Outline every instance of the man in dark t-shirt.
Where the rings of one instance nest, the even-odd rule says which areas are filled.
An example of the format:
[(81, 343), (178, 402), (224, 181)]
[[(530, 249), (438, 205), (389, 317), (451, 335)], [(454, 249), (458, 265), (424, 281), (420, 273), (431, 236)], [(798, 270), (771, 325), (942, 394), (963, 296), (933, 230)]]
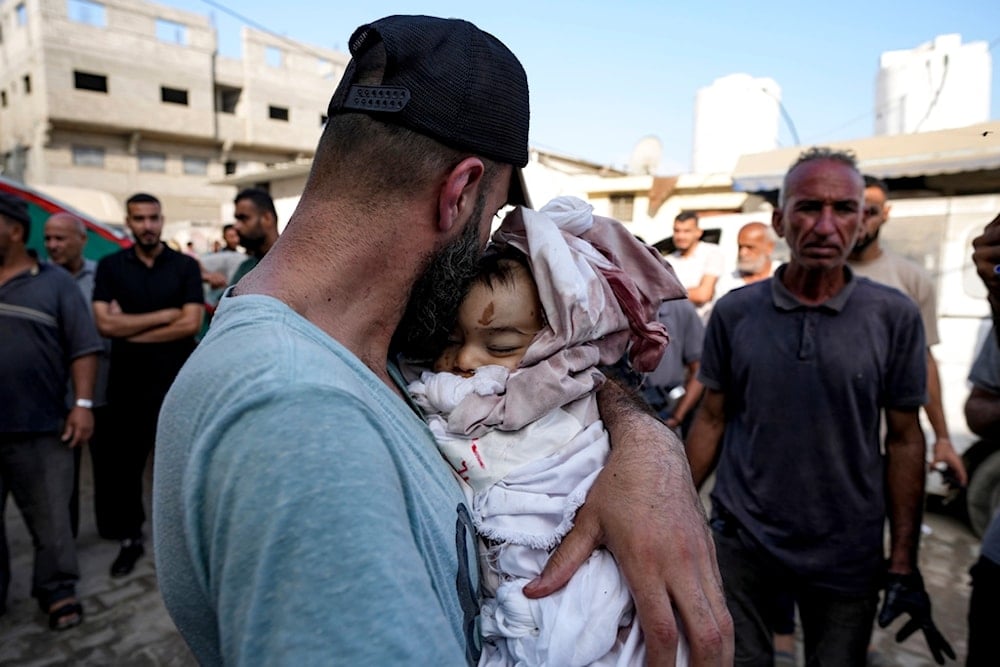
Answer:
[(160, 239), (164, 221), (159, 200), (142, 192), (126, 201), (126, 223), (135, 240), (134, 246), (103, 258), (98, 265), (93, 296), (94, 315), (101, 334), (112, 340), (110, 376), (108, 386), (108, 434), (92, 452), (94, 469), (95, 503), (98, 531), (102, 537), (121, 541), (121, 549), (111, 568), (111, 576), (123, 576), (131, 572), (137, 559), (144, 554), (142, 526), (145, 520), (142, 498), (142, 479), (147, 459), (154, 443), (157, 418), (165, 394), (195, 345), (195, 335), (200, 329), (204, 307), (200, 268), (197, 261), (164, 245)]
[[(69, 512), (74, 475), (74, 449), (87, 442), (93, 430), (92, 403), (98, 351), (103, 348), (83, 297), (68, 273), (58, 267), (40, 263), (26, 251), (30, 222), (26, 204), (14, 196), (0, 192), (0, 369), (0, 503), (0, 515), (8, 492), (12, 495), (33, 538), (34, 558), (32, 590), (52, 629), (63, 630), (79, 624), (84, 614), (75, 592), (79, 571)], [(4, 612), (10, 573), (4, 526), (0, 517), (0, 615)], [(72, 378), (73, 397), (69, 409), (65, 404), (67, 381)]]

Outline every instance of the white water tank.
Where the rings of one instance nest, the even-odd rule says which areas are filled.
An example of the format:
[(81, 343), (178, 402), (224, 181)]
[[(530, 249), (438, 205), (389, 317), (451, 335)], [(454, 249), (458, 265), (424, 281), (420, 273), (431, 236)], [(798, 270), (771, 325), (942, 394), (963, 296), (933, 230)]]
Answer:
[(988, 44), (982, 41), (962, 44), (960, 34), (947, 34), (909, 50), (888, 51), (882, 54), (876, 83), (875, 110), (875, 135), (890, 135), (956, 128), (988, 121), (990, 117), (991, 58)]
[(720, 173), (731, 173), (741, 155), (772, 150), (778, 147), (781, 91), (776, 82), (769, 78), (755, 78), (742, 72), (717, 79), (709, 86), (699, 89), (696, 95), (692, 160), (692, 171), (699, 174)]

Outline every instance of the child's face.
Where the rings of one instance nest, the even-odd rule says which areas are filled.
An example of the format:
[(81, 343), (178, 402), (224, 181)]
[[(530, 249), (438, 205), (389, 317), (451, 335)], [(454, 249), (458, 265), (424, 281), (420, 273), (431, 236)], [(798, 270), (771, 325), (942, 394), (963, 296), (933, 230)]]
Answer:
[(470, 376), (477, 368), (487, 365), (498, 365), (515, 370), (535, 335), (543, 326), (542, 309), (535, 284), (528, 271), (519, 265), (515, 271), (513, 285), (501, 284), (495, 280), (492, 288), (479, 283), (473, 285), (460, 307), (457, 324), (444, 351), (434, 364), (434, 371)]

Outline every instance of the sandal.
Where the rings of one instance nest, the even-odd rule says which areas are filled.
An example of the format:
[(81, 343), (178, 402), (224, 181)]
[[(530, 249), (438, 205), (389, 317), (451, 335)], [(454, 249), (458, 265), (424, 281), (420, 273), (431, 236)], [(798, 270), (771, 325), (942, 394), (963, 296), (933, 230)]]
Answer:
[(61, 631), (69, 629), (80, 625), (83, 619), (83, 609), (81, 604), (74, 600), (73, 602), (61, 605), (49, 611), (49, 626), (51, 630)]

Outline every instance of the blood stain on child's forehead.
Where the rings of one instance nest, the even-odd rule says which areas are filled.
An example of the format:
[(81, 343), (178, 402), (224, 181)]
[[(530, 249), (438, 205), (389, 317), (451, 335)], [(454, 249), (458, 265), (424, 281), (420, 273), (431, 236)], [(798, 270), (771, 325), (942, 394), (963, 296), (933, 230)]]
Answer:
[(495, 309), (494, 303), (492, 300), (486, 307), (483, 311), (478, 322), (479, 325), (483, 326), (487, 326), (493, 321), (494, 317)]

